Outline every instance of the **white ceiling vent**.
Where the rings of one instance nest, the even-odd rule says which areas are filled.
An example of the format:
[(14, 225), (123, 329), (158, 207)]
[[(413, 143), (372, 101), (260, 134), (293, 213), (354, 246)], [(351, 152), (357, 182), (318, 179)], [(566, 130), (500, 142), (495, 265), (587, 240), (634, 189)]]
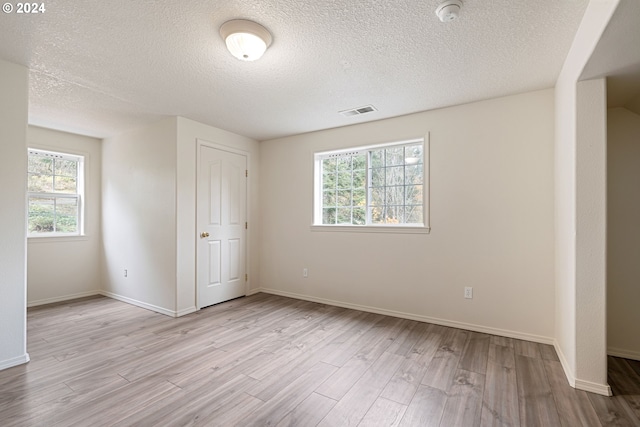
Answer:
[(338, 112), (342, 115), (346, 117), (365, 114), (377, 111), (376, 108), (371, 105), (367, 105), (369, 106), (366, 106), (345, 110)]

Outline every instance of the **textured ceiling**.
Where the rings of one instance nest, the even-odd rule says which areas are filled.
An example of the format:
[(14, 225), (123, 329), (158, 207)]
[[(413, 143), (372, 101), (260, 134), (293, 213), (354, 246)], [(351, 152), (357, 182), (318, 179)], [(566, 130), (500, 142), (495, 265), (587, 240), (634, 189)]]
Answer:
[[(106, 1), (48, 0), (44, 15), (0, 14), (0, 58), (30, 67), (30, 123), (97, 137), (114, 135), (169, 115), (179, 115), (260, 140), (384, 118), (553, 86), (589, 0), (538, 1), (524, 0), (465, 0), (459, 20), (444, 24), (433, 14), (440, 0), (260, 0), (182, 0)], [(260, 61), (246, 63), (231, 57), (217, 31), (224, 21), (238, 18), (253, 19), (271, 30), (274, 42)], [(371, 104), (379, 111), (362, 116), (343, 117), (338, 111)]]

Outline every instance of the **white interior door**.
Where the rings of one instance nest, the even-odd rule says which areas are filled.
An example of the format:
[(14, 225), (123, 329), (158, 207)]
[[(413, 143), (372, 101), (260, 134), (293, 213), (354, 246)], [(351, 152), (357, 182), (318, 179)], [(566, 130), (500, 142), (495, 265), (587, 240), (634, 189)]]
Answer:
[(245, 271), (246, 261), (246, 214), (247, 156), (200, 145), (197, 195), (197, 224), (198, 228), (197, 263), (197, 306), (200, 308), (246, 295)]

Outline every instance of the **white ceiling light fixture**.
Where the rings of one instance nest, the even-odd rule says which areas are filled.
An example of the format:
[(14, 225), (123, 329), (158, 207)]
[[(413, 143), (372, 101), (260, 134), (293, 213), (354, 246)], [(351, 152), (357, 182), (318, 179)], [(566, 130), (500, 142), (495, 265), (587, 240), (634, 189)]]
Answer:
[(441, 22), (449, 22), (454, 20), (458, 18), (460, 11), (462, 7), (462, 2), (459, 0), (448, 0), (439, 5), (434, 13), (437, 15)]
[(237, 58), (244, 61), (254, 61), (261, 57), (272, 42), (272, 36), (266, 28), (255, 22), (247, 20), (238, 19), (225, 22), (220, 28), (220, 34), (225, 42), (228, 50)]

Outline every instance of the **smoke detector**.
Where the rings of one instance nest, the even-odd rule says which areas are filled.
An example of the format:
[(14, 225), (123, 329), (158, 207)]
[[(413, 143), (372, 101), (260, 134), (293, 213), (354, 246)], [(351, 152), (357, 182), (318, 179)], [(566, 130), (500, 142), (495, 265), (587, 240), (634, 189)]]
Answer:
[(435, 12), (441, 22), (449, 22), (455, 20), (459, 15), (462, 6), (462, 2), (459, 0), (447, 0), (438, 6)]

